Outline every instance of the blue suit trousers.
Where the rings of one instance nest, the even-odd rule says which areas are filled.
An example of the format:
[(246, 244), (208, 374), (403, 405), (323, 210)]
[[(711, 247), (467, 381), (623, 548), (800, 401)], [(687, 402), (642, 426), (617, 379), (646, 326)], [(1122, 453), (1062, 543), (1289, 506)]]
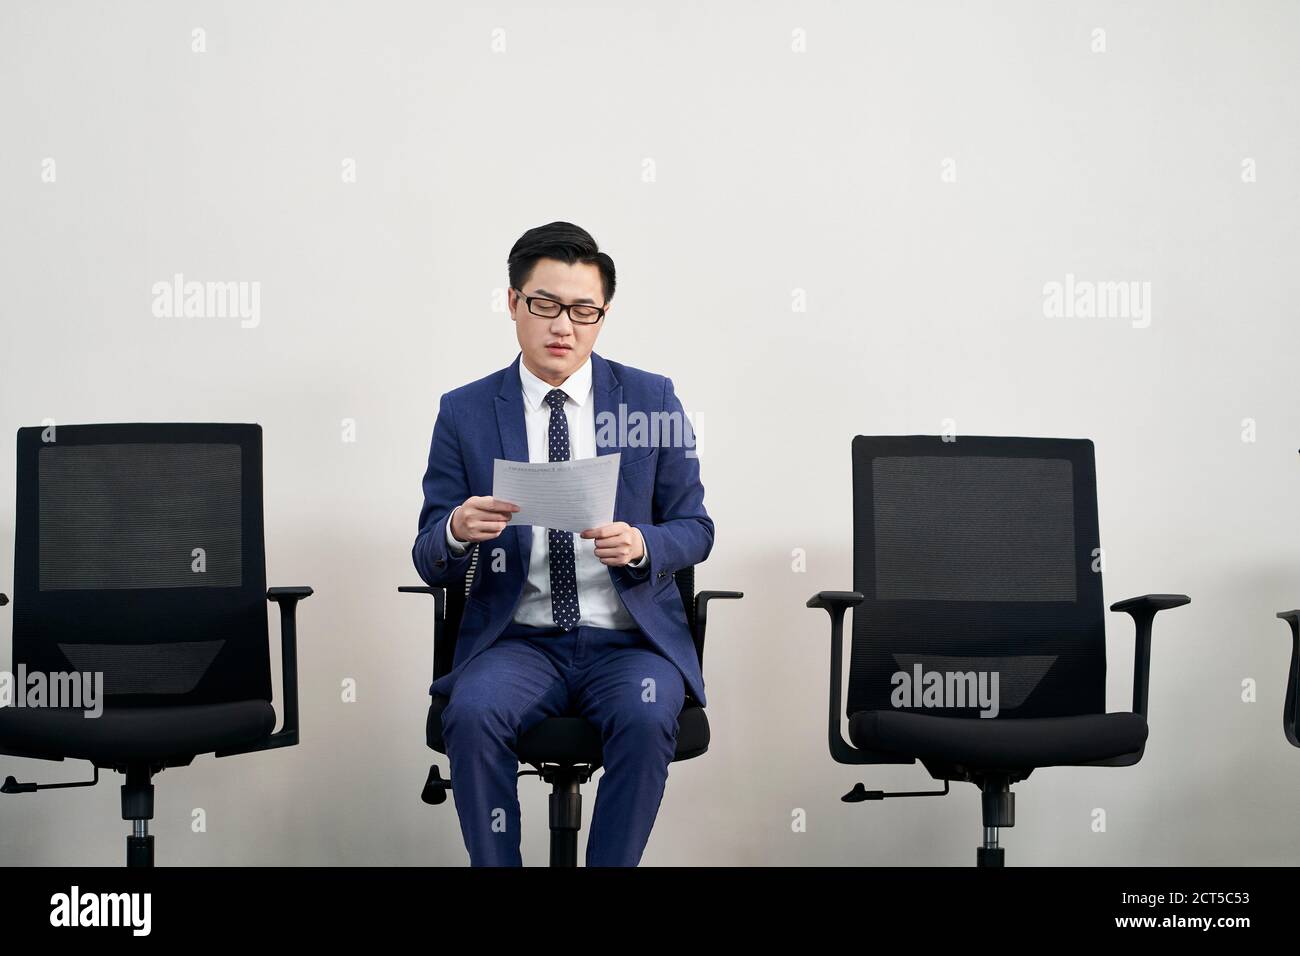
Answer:
[(649, 642), (639, 629), (617, 630), (581, 625), (567, 632), (556, 627), (534, 627), (511, 622), (499, 638), (467, 664), (456, 680), (441, 720), (450, 765), (453, 795), (472, 866), (520, 866), (520, 813), (517, 791), (518, 758), (512, 748), (521, 734), (545, 717), (577, 713), (601, 730), (604, 773), (599, 782), (586, 853), (587, 866), (635, 866), (639, 862), (656, 817), (674, 752), (685, 687), (681, 671)]

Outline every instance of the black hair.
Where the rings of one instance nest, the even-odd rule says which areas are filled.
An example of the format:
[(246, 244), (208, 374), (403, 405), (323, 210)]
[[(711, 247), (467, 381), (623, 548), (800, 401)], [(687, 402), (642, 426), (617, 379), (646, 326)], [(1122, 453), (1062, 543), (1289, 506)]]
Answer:
[(605, 302), (609, 302), (614, 296), (616, 278), (613, 260), (599, 249), (595, 240), (587, 231), (572, 223), (557, 221), (527, 230), (514, 244), (508, 258), (509, 280), (512, 287), (520, 289), (527, 280), (538, 260), (544, 258), (554, 259), (570, 264), (579, 262), (596, 264), (600, 271)]

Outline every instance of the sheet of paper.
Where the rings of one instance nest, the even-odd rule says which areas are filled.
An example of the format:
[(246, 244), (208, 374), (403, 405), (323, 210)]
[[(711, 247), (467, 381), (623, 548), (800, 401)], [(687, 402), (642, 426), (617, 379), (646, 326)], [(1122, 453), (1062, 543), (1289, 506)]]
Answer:
[(531, 463), (495, 459), (492, 497), (519, 505), (521, 510), (511, 515), (510, 523), (579, 532), (612, 522), (618, 483), (620, 452), (561, 462)]

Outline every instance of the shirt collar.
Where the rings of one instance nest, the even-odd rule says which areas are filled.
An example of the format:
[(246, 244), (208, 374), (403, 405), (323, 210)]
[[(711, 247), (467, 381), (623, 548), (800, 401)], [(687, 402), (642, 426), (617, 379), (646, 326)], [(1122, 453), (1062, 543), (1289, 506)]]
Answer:
[(520, 381), (525, 401), (532, 410), (537, 410), (543, 403), (546, 395), (555, 387), (562, 388), (570, 400), (582, 407), (592, 391), (592, 363), (589, 355), (583, 364), (577, 369), (559, 386), (552, 386), (542, 380), (528, 370), (521, 357), (519, 364)]

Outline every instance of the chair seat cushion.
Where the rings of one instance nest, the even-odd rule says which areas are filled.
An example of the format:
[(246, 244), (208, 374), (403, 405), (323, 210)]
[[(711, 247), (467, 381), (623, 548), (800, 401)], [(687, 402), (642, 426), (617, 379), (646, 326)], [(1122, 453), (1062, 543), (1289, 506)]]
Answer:
[(184, 758), (250, 743), (266, 737), (274, 727), (276, 715), (268, 701), (256, 700), (216, 704), (148, 707), (105, 707), (99, 717), (89, 718), (79, 709), (0, 707), (0, 752), (44, 759), (74, 758), (91, 760), (103, 765)]
[[(585, 764), (600, 764), (602, 759), (602, 744), (598, 728), (581, 716), (559, 716), (544, 718), (521, 735), (514, 749), (522, 763)], [(709, 725), (703, 708), (696, 701), (688, 700), (679, 715), (677, 745), (674, 760), (678, 761), (692, 758), (706, 752), (710, 741)], [(439, 753), (446, 753), (442, 732), (442, 713), (450, 699), (447, 695), (433, 695), (426, 723), (426, 740), (429, 747)]]
[(1128, 712), (1045, 718), (978, 718), (944, 717), (913, 712), (876, 710), (854, 713), (849, 720), (850, 741), (859, 749), (911, 756), (926, 762), (942, 763), (984, 770), (1015, 770), (1064, 765), (1080, 765), (1135, 753), (1143, 747), (1149, 730), (1144, 716)]

